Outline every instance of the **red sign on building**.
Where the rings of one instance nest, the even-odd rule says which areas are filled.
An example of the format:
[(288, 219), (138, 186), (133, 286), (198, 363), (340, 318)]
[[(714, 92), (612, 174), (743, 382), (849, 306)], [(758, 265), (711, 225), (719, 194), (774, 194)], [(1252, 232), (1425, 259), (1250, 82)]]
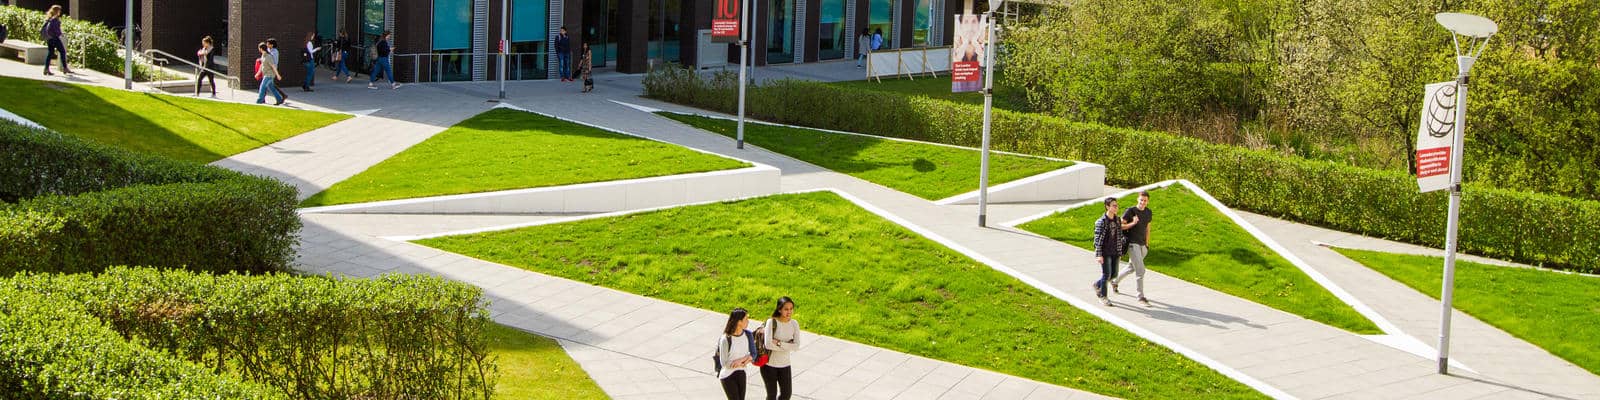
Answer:
[(740, 14), (742, 6), (742, 0), (714, 0), (715, 6), (713, 10), (712, 25), (712, 41), (716, 43), (733, 43), (738, 41), (741, 35), (740, 26)]

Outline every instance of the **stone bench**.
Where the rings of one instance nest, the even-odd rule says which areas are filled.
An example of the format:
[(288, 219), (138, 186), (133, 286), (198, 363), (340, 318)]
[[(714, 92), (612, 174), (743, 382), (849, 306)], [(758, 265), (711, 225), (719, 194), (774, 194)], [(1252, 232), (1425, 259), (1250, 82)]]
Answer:
[(0, 57), (18, 58), (27, 63), (33, 65), (43, 65), (46, 60), (48, 52), (47, 46), (19, 40), (8, 39), (0, 44)]

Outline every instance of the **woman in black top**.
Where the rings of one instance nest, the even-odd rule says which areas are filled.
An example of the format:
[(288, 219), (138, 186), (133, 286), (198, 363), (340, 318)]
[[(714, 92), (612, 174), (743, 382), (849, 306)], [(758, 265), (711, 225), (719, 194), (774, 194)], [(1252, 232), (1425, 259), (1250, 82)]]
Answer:
[(352, 74), (347, 65), (349, 54), (350, 41), (345, 31), (340, 31), (331, 50), (331, 57), (335, 64), (335, 71), (332, 77), (336, 82), (340, 76), (344, 76), (347, 83), (353, 79), (354, 74)]
[(199, 71), (195, 91), (195, 96), (199, 96), (201, 92), (202, 82), (205, 82), (209, 77), (211, 88), (211, 93), (212, 97), (216, 97), (215, 76), (209, 69), (214, 67), (214, 44), (212, 36), (206, 36), (202, 38), (202, 48), (197, 51), (197, 63), (201, 68)]

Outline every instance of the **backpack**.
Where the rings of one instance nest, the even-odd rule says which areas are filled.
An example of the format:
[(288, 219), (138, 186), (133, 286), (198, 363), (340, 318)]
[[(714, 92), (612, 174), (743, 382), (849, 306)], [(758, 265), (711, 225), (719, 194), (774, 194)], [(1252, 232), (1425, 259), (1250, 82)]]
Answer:
[(766, 345), (766, 328), (770, 326), (775, 330), (777, 326), (773, 325), (774, 319), (769, 319), (766, 324), (755, 331), (753, 338), (757, 344), (757, 352), (753, 353), (754, 357), (753, 365), (760, 367), (766, 365), (772, 352)]
[[(722, 363), (720, 358), (721, 346), (729, 346), (731, 352), (731, 337), (724, 335), (726, 345), (719, 346), (713, 351), (714, 371), (715, 373), (720, 374), (722, 367)], [(752, 333), (747, 330), (744, 336), (747, 340), (751, 354), (756, 354), (757, 346)]]

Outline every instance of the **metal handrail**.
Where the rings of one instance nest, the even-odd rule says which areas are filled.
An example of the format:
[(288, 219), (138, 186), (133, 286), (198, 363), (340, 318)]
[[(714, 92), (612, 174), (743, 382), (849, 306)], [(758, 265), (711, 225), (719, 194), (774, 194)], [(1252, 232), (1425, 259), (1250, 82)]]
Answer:
[[(421, 57), (460, 56), (476, 56), (479, 54), (471, 53), (409, 53), (403, 54), (395, 53), (391, 53), (390, 57), (392, 61), (401, 57), (409, 57), (413, 60), (412, 64), (413, 68), (413, 83), (424, 82), (421, 78), (421, 71), (420, 67), (422, 63), (416, 61)], [(526, 56), (545, 57), (550, 53), (541, 51), (542, 52), (522, 53), (505, 53), (491, 52), (482, 54), (491, 60), (503, 54), (508, 57), (517, 57)], [(438, 71), (442, 69), (443, 63), (442, 62), (434, 63), (433, 71)]]
[[(229, 100), (234, 99), (234, 91), (242, 87), (241, 79), (219, 71), (204, 67), (194, 62), (190, 62), (185, 59), (157, 49), (148, 49), (144, 51), (145, 56), (155, 60), (165, 61), (176, 60), (192, 67), (196, 70), (194, 74), (196, 78), (195, 85), (195, 92), (199, 93), (201, 84), (198, 78), (201, 70), (212, 73), (217, 76), (222, 76), (227, 81), (231, 83), (229, 93)], [(156, 58), (158, 56), (166, 59)]]

